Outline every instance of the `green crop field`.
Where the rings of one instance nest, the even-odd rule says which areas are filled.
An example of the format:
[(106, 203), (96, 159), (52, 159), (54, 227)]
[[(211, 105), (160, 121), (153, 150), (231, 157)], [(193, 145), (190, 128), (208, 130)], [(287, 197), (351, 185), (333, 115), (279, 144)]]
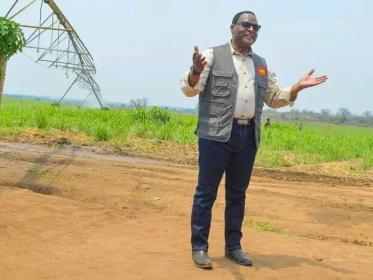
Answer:
[[(59, 131), (72, 132), (84, 135), (94, 143), (118, 147), (142, 148), (134, 145), (138, 139), (150, 147), (149, 151), (157, 151), (157, 144), (165, 142), (196, 151), (197, 147), (197, 137), (193, 134), (196, 124), (196, 117), (169, 112), (159, 108), (124, 110), (115, 109), (107, 110), (81, 108), (65, 105), (58, 107), (53, 106), (48, 103), (39, 101), (26, 101), (7, 97), (3, 101), (0, 111), (0, 137), (16, 136), (28, 128), (36, 128), (46, 135), (55, 133)], [(373, 168), (373, 129), (369, 128), (320, 124), (305, 124), (301, 130), (294, 124), (277, 123), (273, 122), (269, 128), (262, 127), (261, 147), (257, 159), (257, 165), (267, 167), (284, 167), (335, 162), (350, 162), (351, 169), (363, 171)], [(178, 150), (182, 154), (182, 149)]]

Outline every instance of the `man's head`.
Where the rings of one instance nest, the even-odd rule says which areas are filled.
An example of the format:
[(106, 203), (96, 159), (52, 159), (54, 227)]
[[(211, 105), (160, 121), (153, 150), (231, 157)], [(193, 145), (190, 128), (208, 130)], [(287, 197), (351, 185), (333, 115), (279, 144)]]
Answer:
[(258, 32), (261, 26), (258, 24), (256, 16), (253, 12), (249, 11), (243, 11), (236, 14), (233, 19), (230, 29), (231, 29), (232, 39), (236, 45), (245, 48), (249, 48), (253, 44), (254, 44), (257, 38)]

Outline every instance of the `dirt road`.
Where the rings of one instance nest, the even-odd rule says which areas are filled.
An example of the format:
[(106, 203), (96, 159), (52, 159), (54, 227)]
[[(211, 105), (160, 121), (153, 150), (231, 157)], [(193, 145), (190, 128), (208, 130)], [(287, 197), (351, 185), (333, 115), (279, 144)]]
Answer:
[(256, 172), (248, 193), (243, 245), (244, 249), (253, 260), (254, 267), (237, 266), (224, 258), (224, 189), (222, 185), (214, 209), (210, 240), (210, 255), (214, 263), (214, 269), (208, 272), (197, 268), (191, 263), (189, 220), (193, 193), (195, 188), (197, 171), (194, 165), (180, 165), (154, 160), (100, 154), (66, 146), (50, 147), (30, 144), (0, 143), (0, 280), (82, 279), (86, 280), (153, 279), (326, 279), (373, 279), (373, 187), (370, 183), (351, 185), (328, 182), (315, 178), (314, 182), (308, 177), (297, 176), (297, 182), (265, 177), (265, 171)]

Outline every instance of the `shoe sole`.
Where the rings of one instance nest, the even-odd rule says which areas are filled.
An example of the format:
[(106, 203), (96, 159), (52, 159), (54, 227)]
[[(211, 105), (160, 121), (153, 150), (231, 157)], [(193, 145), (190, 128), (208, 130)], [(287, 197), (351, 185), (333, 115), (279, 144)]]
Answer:
[(212, 264), (206, 265), (199, 264), (195, 262), (194, 263), (195, 265), (200, 268), (208, 270), (214, 269), (213, 268)]
[(226, 255), (225, 256), (226, 258), (232, 261), (237, 264), (245, 266), (253, 266), (253, 264), (252, 263), (246, 264), (248, 263), (242, 263), (237, 261), (231, 257)]

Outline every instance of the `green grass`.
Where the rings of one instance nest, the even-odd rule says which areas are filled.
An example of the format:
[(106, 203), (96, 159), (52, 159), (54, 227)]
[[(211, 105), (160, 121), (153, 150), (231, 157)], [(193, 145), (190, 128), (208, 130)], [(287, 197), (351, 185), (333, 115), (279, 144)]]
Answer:
[(244, 221), (244, 225), (248, 226), (250, 228), (255, 229), (259, 231), (265, 232), (269, 232), (285, 234), (289, 232), (288, 231), (287, 229), (280, 228), (273, 225), (267, 222), (258, 222), (251, 219), (247, 219)]
[[(131, 139), (141, 139), (155, 149), (160, 141), (168, 141), (177, 145), (197, 148), (197, 138), (194, 134), (197, 118), (193, 116), (174, 113), (157, 108), (132, 110), (121, 110), (117, 109), (105, 110), (84, 108), (80, 109), (65, 105), (58, 107), (53, 106), (46, 102), (36, 101), (28, 101), (5, 97), (0, 110), (0, 136), (7, 136), (16, 135), (26, 128), (37, 128), (48, 134), (56, 130), (77, 132), (88, 136), (94, 142), (120, 146), (131, 146)], [(350, 169), (367, 170), (373, 167), (373, 129), (369, 128), (329, 125), (304, 124), (302, 131), (292, 124), (273, 123), (269, 128), (262, 128), (261, 146), (257, 159), (257, 165), (267, 167), (290, 167), (296, 165), (346, 161), (354, 162)]]
[(300, 131), (295, 125), (275, 123), (270, 126), (272, 127), (262, 129), (262, 148), (259, 152), (258, 160), (264, 160), (263, 164), (267, 166), (289, 166), (303, 164), (312, 164), (328, 162), (345, 161), (354, 161), (359, 162), (361, 168), (365, 170), (373, 166), (373, 129), (369, 128), (320, 124), (305, 124)]
[(191, 116), (180, 116), (157, 108), (153, 108), (149, 110), (142, 109), (136, 110), (121, 110), (117, 109), (109, 110), (92, 109), (88, 108), (79, 109), (73, 106), (68, 106), (64, 105), (60, 107), (53, 106), (47, 102), (19, 100), (7, 97), (3, 101), (0, 111), (0, 127), (13, 129), (20, 128), (33, 127), (42, 129), (47, 132), (53, 129), (58, 129), (62, 131), (70, 131), (81, 132), (86, 134), (99, 142), (114, 140), (126, 140), (127, 136), (135, 136), (143, 138), (152, 139), (167, 140), (186, 144), (196, 143), (196, 139), (193, 133), (196, 121), (195, 117)]

